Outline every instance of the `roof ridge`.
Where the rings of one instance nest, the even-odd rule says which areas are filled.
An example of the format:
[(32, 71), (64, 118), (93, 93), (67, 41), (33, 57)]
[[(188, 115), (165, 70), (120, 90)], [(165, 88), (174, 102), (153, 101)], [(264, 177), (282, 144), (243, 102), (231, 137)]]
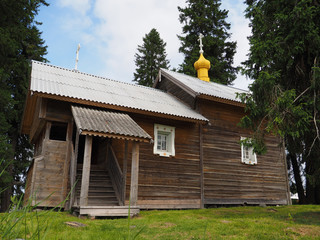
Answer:
[(96, 78), (102, 79), (118, 83), (141, 88), (150, 89), (150, 90), (163, 92), (165, 92), (159, 89), (154, 88), (145, 86), (132, 83), (125, 82), (104, 77), (96, 75), (83, 72), (82, 72), (78, 70), (73, 70), (66, 68), (61, 67), (51, 64), (34, 60), (31, 60), (32, 63), (38, 64), (45, 65), (49, 67), (57, 68), (62, 70), (71, 72), (84, 75), (89, 76)]
[[(218, 85), (224, 87), (232, 88), (233, 89), (242, 91), (250, 93), (249, 92), (249, 91), (239, 88), (228, 85), (226, 85), (224, 84), (211, 81), (209, 82), (205, 82), (209, 84)], [(177, 74), (192, 78), (197, 79), (195, 80), (199, 80), (199, 78), (192, 76), (182, 73), (178, 72), (163, 68), (159, 68), (162, 70)]]

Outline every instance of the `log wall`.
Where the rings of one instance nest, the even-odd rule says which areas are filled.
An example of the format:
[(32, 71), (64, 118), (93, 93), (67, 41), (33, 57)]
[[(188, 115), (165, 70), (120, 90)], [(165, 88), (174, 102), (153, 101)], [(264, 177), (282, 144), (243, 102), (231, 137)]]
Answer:
[[(138, 205), (142, 208), (155, 209), (166, 208), (200, 208), (200, 170), (199, 147), (199, 130), (196, 124), (157, 118), (147, 118), (136, 115), (130, 115), (153, 139), (154, 135), (154, 124), (156, 123), (175, 127), (175, 149), (176, 155), (169, 157), (163, 157), (153, 154), (153, 144), (147, 143), (140, 143), (139, 175), (138, 198)], [(112, 145), (123, 170), (124, 141), (112, 139)], [(128, 204), (130, 190), (131, 172), (131, 163), (132, 145), (129, 140), (129, 145), (128, 166), (126, 182), (126, 199)]]
[(284, 150), (279, 146), (280, 142), (277, 137), (272, 136), (266, 137), (267, 152), (265, 155), (257, 156), (258, 165), (248, 165), (241, 163), (241, 154), (240, 137), (248, 137), (250, 136), (248, 131), (237, 126), (243, 114), (243, 108), (205, 100), (199, 100), (199, 109), (201, 113), (210, 120), (211, 125), (204, 126), (203, 130), (204, 194), (204, 204), (288, 204), (287, 172), (284, 157)]
[(64, 165), (66, 160), (67, 154), (67, 142), (61, 141), (49, 140), (45, 139), (44, 142), (44, 146), (43, 157), (35, 157), (34, 168), (34, 175), (32, 178), (33, 189), (32, 194), (32, 198), (35, 204), (39, 202), (39, 206), (55, 207), (63, 201), (65, 197), (62, 192), (63, 188), (64, 172)]

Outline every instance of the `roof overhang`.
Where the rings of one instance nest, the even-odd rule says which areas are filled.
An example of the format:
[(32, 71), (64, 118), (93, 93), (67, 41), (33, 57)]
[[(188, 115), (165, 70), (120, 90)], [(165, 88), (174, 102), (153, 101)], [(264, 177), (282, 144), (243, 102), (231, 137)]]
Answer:
[(147, 142), (151, 142), (152, 140), (151, 136), (146, 132), (127, 114), (100, 110), (83, 107), (76, 106), (72, 106), (71, 109), (79, 134), (84, 135), (97, 136), (104, 137), (115, 138), (134, 141)]
[(56, 95), (45, 93), (37, 92), (33, 92), (33, 96), (41, 97), (51, 99), (59, 100), (74, 103), (85, 105), (93, 107), (107, 108), (113, 110), (129, 112), (141, 114), (150, 116), (159, 117), (188, 122), (199, 123), (206, 124), (209, 120), (204, 117), (202, 118), (204, 119), (198, 119), (190, 118), (179, 116), (168, 114), (150, 111), (122, 106), (105, 103), (100, 102), (96, 102), (84, 99), (73, 98), (65, 96)]
[(227, 99), (217, 97), (203, 94), (199, 94), (198, 97), (198, 98), (210, 100), (218, 102), (227, 104), (235, 106), (242, 107), (244, 108), (246, 105), (244, 103), (240, 102)]
[(200, 98), (210, 100), (227, 104), (241, 107), (245, 107), (245, 104), (239, 101), (235, 101), (230, 99), (218, 97), (216, 96), (199, 93), (195, 91), (191, 88), (186, 85), (177, 79), (166, 72), (160, 69), (159, 72), (159, 73), (153, 86), (155, 89), (157, 85), (162, 80), (162, 76), (163, 76), (174, 83), (175, 84), (193, 97), (196, 98)]

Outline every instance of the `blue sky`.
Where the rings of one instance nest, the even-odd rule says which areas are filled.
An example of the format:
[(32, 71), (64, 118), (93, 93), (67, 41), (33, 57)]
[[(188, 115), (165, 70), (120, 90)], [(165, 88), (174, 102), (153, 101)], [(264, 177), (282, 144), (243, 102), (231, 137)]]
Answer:
[[(167, 45), (166, 49), (171, 67), (178, 67), (183, 60), (183, 55), (178, 52), (180, 44), (176, 34), (181, 34), (182, 26), (178, 20), (179, 13), (177, 7), (185, 5), (185, 0), (120, 0), (116, 1), (102, 0), (48, 0), (50, 7), (41, 7), (36, 19), (44, 24), (38, 27), (42, 32), (42, 37), (48, 47), (48, 53), (47, 58), (51, 64), (66, 68), (73, 69), (75, 65), (76, 51), (78, 43), (82, 44), (79, 55), (78, 70), (84, 72), (124, 82), (132, 82), (134, 70), (135, 72), (134, 58), (138, 45), (142, 45), (142, 39), (152, 28), (156, 28)], [(250, 33), (248, 22), (244, 17), (245, 6), (242, 0), (222, 0), (222, 8), (229, 11), (228, 20), (231, 24), (232, 41), (237, 41), (237, 53), (235, 57), (235, 67), (245, 60), (249, 47), (247, 37)], [(234, 84), (235, 87), (246, 89), (250, 81), (243, 76), (239, 74)]]

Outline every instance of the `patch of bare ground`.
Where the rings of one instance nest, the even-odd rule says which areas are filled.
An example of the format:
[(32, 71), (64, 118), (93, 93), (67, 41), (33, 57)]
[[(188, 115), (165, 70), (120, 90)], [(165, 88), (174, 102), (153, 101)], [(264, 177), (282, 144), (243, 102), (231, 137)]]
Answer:
[(221, 220), (221, 223), (226, 223), (224, 224), (232, 223), (232, 221), (226, 220)]

